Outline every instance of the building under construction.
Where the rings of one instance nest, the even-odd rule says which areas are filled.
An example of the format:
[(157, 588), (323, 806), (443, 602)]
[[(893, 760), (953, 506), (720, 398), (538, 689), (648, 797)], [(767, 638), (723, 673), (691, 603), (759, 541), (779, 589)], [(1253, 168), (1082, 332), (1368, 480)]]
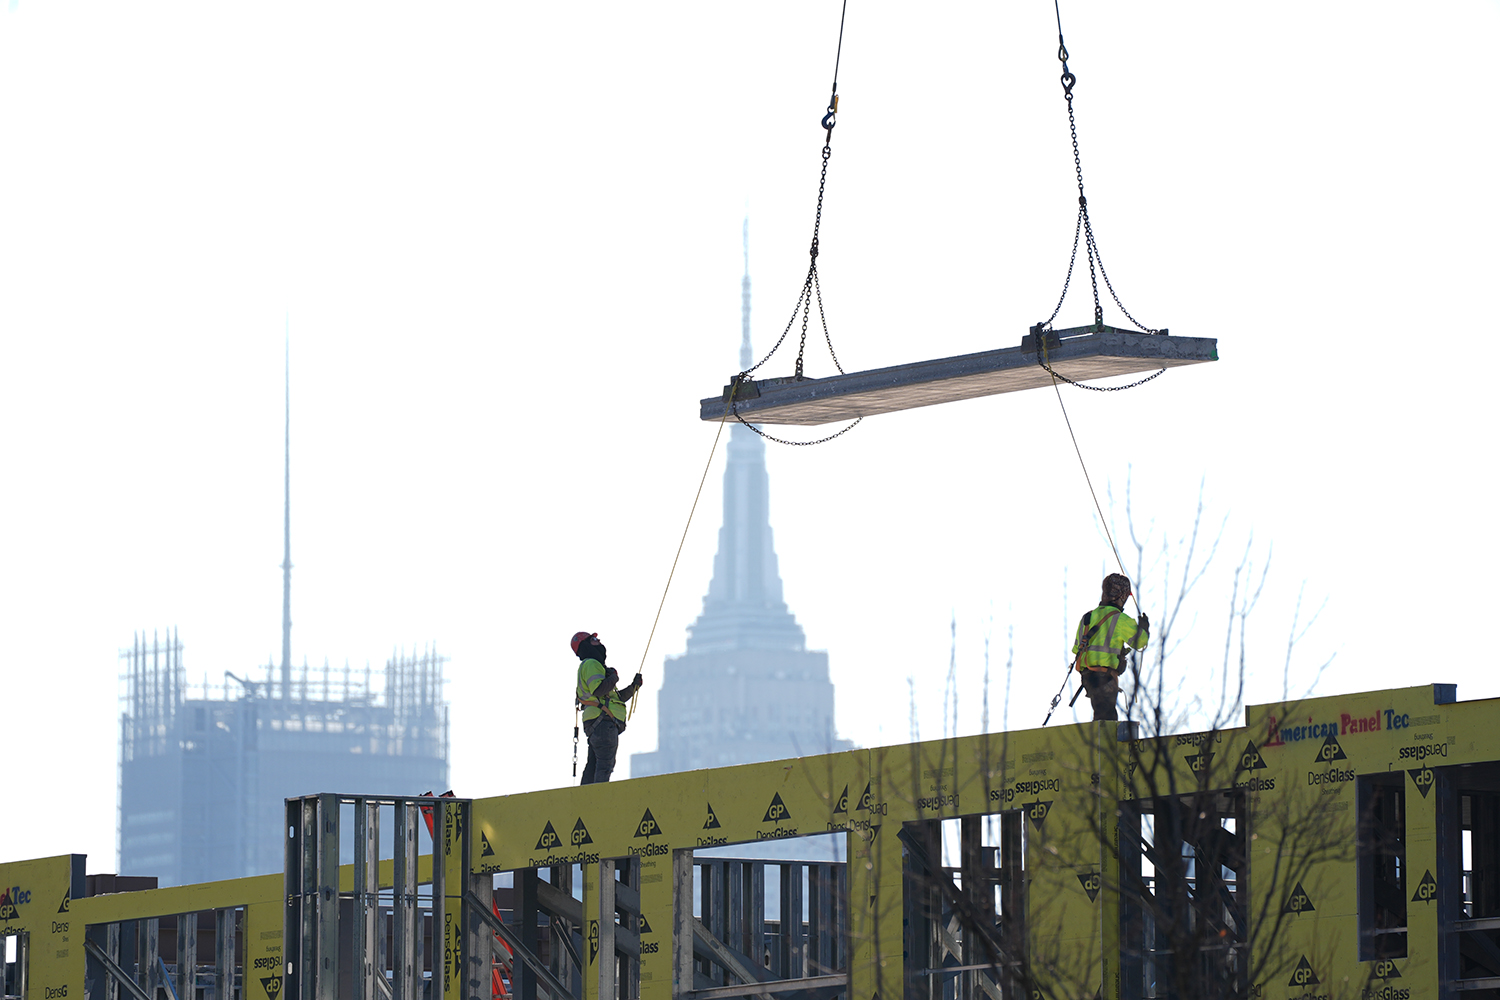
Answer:
[(413, 795), (447, 787), (448, 709), (443, 696), (443, 659), (430, 649), (392, 655), (386, 662), (380, 687), (372, 685), (371, 671), (289, 669), (283, 674), (268, 666), (256, 680), (227, 674), (225, 685), (188, 685), (180, 640), (174, 631), (166, 638), (138, 636), (122, 654), (124, 694), (120, 736), (119, 873), (155, 877), (165, 886), (278, 871), (285, 848), (276, 828), (286, 797), (328, 787)]
[(291, 588), (290, 392), (287, 367), (283, 595), (280, 668), (268, 664), (259, 677), (222, 671), (223, 683), (190, 685), (178, 634), (137, 634), (120, 655), (122, 694), (119, 762), (118, 873), (155, 879), (166, 886), (279, 871), (285, 846), (277, 828), (284, 798), (330, 787), (372, 793), (419, 794), (447, 787), (448, 717), (443, 688), (445, 659), (431, 649), (392, 653), (375, 685), (368, 666), (362, 671), (299, 668), (292, 664)]
[[(288, 799), (271, 832), (286, 843), (282, 873), (148, 890), (89, 876), (81, 854), (0, 864), (0, 943), (5, 949), (4, 996), (21, 998), (472, 1000), (867, 1000), (1084, 1000), (1255, 998), (1381, 1000), (1500, 996), (1500, 700), (1458, 701), (1454, 686), (1437, 684), (1249, 707), (1241, 727), (1139, 738), (1132, 723), (1084, 723), (901, 745), (478, 799), (321, 794)], [(845, 841), (847, 863), (737, 858), (703, 849), (799, 838), (832, 832)]]

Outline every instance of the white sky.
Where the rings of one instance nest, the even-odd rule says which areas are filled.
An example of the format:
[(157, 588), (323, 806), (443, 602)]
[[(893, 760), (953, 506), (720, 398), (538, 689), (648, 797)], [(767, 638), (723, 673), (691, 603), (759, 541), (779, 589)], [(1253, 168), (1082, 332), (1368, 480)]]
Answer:
[[(573, 630), (601, 631), (624, 674), (638, 661), (714, 430), (695, 414), (737, 367), (741, 217), (750, 210), (757, 348), (780, 332), (805, 268), (838, 4), (74, 4), (9, 0), (0, 11), (0, 563), (6, 663), (0, 686), (11, 817), (0, 825), (0, 859), (87, 851), (93, 871), (114, 866), (118, 652), (137, 630), (179, 628), (193, 678), (261, 667), (279, 651), (283, 325), (292, 335), (295, 658), (378, 666), (394, 647), (433, 643), (450, 658), (453, 787), (475, 797), (569, 782)], [(1464, 698), (1500, 695), (1486, 650), (1497, 543), (1488, 490), (1496, 339), (1496, 3), (1068, 3), (1063, 7), (1092, 219), (1117, 288), (1138, 318), (1182, 335), (1218, 336), (1222, 360), (1119, 395), (1067, 391), (1069, 410), (1099, 488), (1133, 475), (1138, 514), (1171, 538), (1185, 532), (1201, 479), (1211, 515), (1230, 524), (1192, 636), (1173, 664), (1188, 695), (1220, 662), (1227, 574), (1248, 534), (1275, 547), (1271, 583), (1251, 633), (1252, 701), (1276, 696), (1297, 587), (1329, 608), (1292, 663), (1294, 687), (1333, 652), (1317, 693), (1451, 680)], [(1053, 396), (1039, 391), (873, 418), (833, 445), (770, 452), (773, 518), (788, 601), (839, 684), (839, 731), (863, 745), (906, 739), (913, 677), (923, 735), (939, 734), (950, 617), (958, 619), (959, 730), (978, 729), (984, 635), (995, 636), (992, 718), (1002, 715), (1005, 630), (1015, 627), (1010, 722), (1036, 726), (1062, 676), (1064, 570), (1071, 617), (1092, 601), (1108, 556)], [(850, 371), (1013, 344), (1051, 310), (1065, 269), (1076, 203), (1050, 3), (904, 5), (851, 0), (820, 265), (836, 346)], [(646, 665), (648, 689), (621, 753), (653, 747), (661, 657), (679, 652), (707, 585), (720, 512), (721, 448)], [(1077, 288), (1059, 320), (1086, 323), (1091, 304)]]

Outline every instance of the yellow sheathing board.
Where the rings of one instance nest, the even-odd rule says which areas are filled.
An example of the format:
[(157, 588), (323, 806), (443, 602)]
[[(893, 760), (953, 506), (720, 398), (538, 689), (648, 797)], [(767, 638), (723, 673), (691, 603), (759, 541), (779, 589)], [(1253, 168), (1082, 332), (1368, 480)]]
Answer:
[(283, 901), (284, 880), (280, 874), (275, 874), (174, 887), (125, 892), (85, 898), (74, 902), (74, 910), (86, 924), (97, 924), (219, 909), (269, 902), (280, 906)]
[[(1251, 707), (1243, 728), (1120, 744), (1111, 724), (1063, 726), (828, 755), (475, 800), (467, 866), (477, 873), (570, 863), (593, 867), (600, 858), (639, 857), (643, 917), (642, 1000), (668, 1000), (671, 989), (672, 851), (834, 832), (848, 833), (851, 997), (898, 996), (902, 990), (903, 823), (1018, 810), (1026, 819), (1030, 959), (1047, 995), (1120, 995), (1119, 809), (1122, 802), (1151, 795), (1188, 794), (1198, 787), (1243, 790), (1249, 819), (1248, 859), (1253, 995), (1279, 1000), (1335, 994), (1386, 1000), (1437, 995), (1438, 924), (1427, 874), (1439, 875), (1439, 768), (1500, 760), (1500, 700), (1435, 705), (1432, 685)], [(32, 988), (82, 991), (84, 925), (245, 905), (249, 995), (269, 997), (268, 973), (283, 963), (281, 875), (73, 900), (59, 913), (73, 873), (71, 855), (0, 865), (0, 891), (14, 898), (0, 905), (0, 931), (29, 933)], [(1387, 965), (1359, 961), (1356, 846), (1359, 776), (1399, 777), (1406, 807), (1408, 955)], [(445, 868), (452, 891), (461, 883), (452, 863)], [(432, 858), (422, 858), (423, 879), (430, 877)], [(380, 882), (391, 884), (387, 861)]]
[[(24, 934), (28, 935), (28, 996), (81, 996), (84, 964), (84, 922), (77, 913), (78, 903), (71, 899), (73, 866), (75, 854), (42, 859), (0, 864), (0, 936)], [(70, 994), (67, 987), (76, 983)]]
[(286, 960), (283, 945), (283, 925), (285, 910), (279, 892), (276, 899), (249, 903), (246, 907), (244, 934), (243, 996), (248, 1000), (279, 1000), (283, 984)]
[(464, 970), (462, 964), (462, 944), (465, 915), (464, 899), (469, 889), (468, 859), (464, 854), (466, 832), (463, 827), (463, 807), (456, 803), (443, 803), (439, 857), (444, 881), (442, 991), (445, 1000), (456, 1000), (464, 995)]
[[(477, 800), (472, 804), (476, 836), (471, 846), (472, 870), (480, 873), (565, 864), (591, 864), (602, 858), (669, 857), (672, 849), (708, 847), (841, 831), (866, 819), (870, 810), (859, 801), (868, 778), (868, 752), (852, 752), (677, 774)], [(853, 803), (844, 803), (845, 788)]]
[(641, 951), (640, 960), (640, 1000), (671, 1000), (673, 984), (672, 949), (672, 914), (673, 892), (672, 859), (669, 855), (644, 857), (640, 860), (640, 894), (643, 925), (640, 932)]
[[(1434, 903), (1415, 899), (1426, 874), (1436, 868), (1435, 805), (1431, 767), (1497, 758), (1496, 716), (1490, 708), (1487, 739), (1476, 740), (1461, 720), (1477, 719), (1475, 708), (1489, 703), (1435, 705), (1433, 684), (1418, 687), (1343, 695), (1251, 708), (1247, 713), (1247, 745), (1254, 747), (1265, 767), (1252, 773), (1276, 787), (1260, 789), (1252, 847), (1252, 891), (1266, 918), (1254, 925), (1263, 974), (1254, 986), (1270, 996), (1298, 996), (1333, 992), (1407, 990), (1411, 996), (1437, 996), (1437, 922)], [(1390, 963), (1360, 962), (1356, 852), (1359, 775), (1399, 774), (1405, 791), (1408, 956)], [(1284, 922), (1279, 942), (1269, 943), (1276, 916)]]
[[(674, 843), (676, 847), (709, 840), (720, 844), (748, 843), (838, 832), (847, 828), (850, 816), (848, 796), (860, 797), (868, 769), (866, 751), (851, 752), (793, 759), (746, 767), (717, 768), (693, 773), (702, 774), (704, 799), (683, 820), (694, 840)], [(708, 828), (706, 809), (711, 804), (718, 827)], [(857, 818), (860, 801), (852, 803)]]

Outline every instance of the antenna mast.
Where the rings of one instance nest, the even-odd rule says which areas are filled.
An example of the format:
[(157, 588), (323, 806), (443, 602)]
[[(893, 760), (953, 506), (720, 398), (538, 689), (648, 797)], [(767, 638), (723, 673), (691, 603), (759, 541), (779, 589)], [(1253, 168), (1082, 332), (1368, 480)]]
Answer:
[(290, 555), (290, 399), (289, 376), (289, 319), (288, 315), (286, 335), (285, 386), (285, 448), (284, 455), (285, 469), (284, 534), (283, 587), (282, 656), (281, 664), (282, 701), (290, 701), (291, 617), (290, 612), (291, 574), (292, 565)]
[(751, 294), (751, 285), (748, 264), (748, 216), (745, 217), (743, 228), (744, 274), (742, 281), (742, 341), (740, 353), (740, 364), (742, 370), (748, 369), (754, 362), (751, 347), (750, 322)]

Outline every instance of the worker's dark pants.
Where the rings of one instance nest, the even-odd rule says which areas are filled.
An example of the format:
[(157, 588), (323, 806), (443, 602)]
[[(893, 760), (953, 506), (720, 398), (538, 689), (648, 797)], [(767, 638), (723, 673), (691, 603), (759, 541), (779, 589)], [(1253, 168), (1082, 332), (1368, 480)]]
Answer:
[(586, 765), (582, 776), (581, 785), (608, 782), (615, 765), (619, 739), (619, 728), (614, 719), (606, 713), (583, 724), (589, 748)]
[(1118, 677), (1111, 672), (1087, 670), (1082, 673), (1082, 682), (1094, 711), (1094, 721), (1114, 721), (1118, 720), (1116, 700), (1119, 690)]

